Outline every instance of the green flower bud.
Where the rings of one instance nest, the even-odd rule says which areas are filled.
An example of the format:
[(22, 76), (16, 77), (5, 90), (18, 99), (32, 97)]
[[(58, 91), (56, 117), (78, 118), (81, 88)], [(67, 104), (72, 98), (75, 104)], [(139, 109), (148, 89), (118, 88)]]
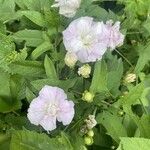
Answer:
[(78, 74), (85, 78), (89, 78), (90, 76), (91, 70), (91, 66), (88, 64), (86, 64), (84, 65), (78, 69)]
[(71, 68), (73, 68), (74, 67), (76, 62), (77, 62), (77, 58), (76, 54), (68, 52), (66, 55), (64, 60), (66, 65), (70, 67)]
[(93, 143), (93, 138), (88, 136), (85, 136), (84, 139), (84, 143), (87, 145), (92, 145)]
[(93, 137), (94, 135), (94, 134), (93, 130), (89, 130), (87, 133), (88, 136)]
[(124, 111), (120, 110), (119, 112), (118, 110), (118, 115), (121, 116), (125, 115), (124, 114)]
[(87, 91), (85, 91), (82, 95), (82, 99), (87, 102), (89, 103), (93, 102), (94, 94), (91, 93)]
[(132, 83), (136, 81), (136, 74), (132, 73), (128, 74), (125, 76), (124, 82), (127, 83)]

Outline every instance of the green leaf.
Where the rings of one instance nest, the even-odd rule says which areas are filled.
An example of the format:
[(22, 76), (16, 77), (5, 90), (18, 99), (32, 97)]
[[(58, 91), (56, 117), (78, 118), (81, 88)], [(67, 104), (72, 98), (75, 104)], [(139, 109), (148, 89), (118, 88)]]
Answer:
[(127, 135), (126, 129), (125, 128), (122, 123), (122, 121), (119, 117), (108, 112), (104, 112), (100, 114), (99, 113), (96, 119), (98, 123), (103, 125), (106, 129), (107, 130), (107, 134), (111, 136), (118, 144), (120, 140), (119, 138), (122, 137), (126, 137)]
[(31, 57), (34, 61), (36, 59), (45, 52), (53, 48), (53, 45), (49, 42), (45, 42), (40, 45), (35, 49), (34, 50), (31, 55)]
[(10, 142), (10, 136), (6, 134), (0, 133), (0, 149), (3, 150), (9, 150)]
[(26, 30), (21, 30), (13, 34), (12, 36), (15, 42), (18, 43), (25, 41), (26, 41), (26, 46), (36, 47), (40, 45), (45, 41), (44, 38), (44, 32), (43, 32), (39, 30), (30, 30), (24, 29)]
[(41, 90), (45, 85), (56, 86), (57, 86), (65, 90), (66, 91), (68, 91), (69, 88), (73, 87), (77, 80), (77, 78), (65, 80), (56, 80), (49, 78), (50, 79), (45, 79), (35, 80), (30, 83), (35, 87), (35, 89), (39, 90), (37, 91)]
[(45, 74), (44, 68), (41, 62), (35, 61), (29, 61), (25, 60), (27, 61), (17, 62), (11, 63), (9, 67), (10, 67), (13, 73), (21, 75), (25, 77), (43, 77)]
[(140, 138), (126, 138), (122, 137), (121, 140), (119, 148), (116, 150), (149, 150), (150, 144), (150, 139)]
[(104, 60), (103, 60), (96, 62), (94, 70), (94, 72), (91, 85), (90, 87), (90, 91), (94, 93), (106, 91), (108, 90), (107, 87), (107, 77), (106, 79), (107, 73), (107, 66)]
[(15, 18), (15, 5), (14, 0), (0, 0), (0, 21), (5, 22), (14, 18)]
[(138, 53), (139, 51), (139, 58), (137, 64), (135, 68), (135, 72), (138, 73), (144, 68), (147, 63), (148, 65), (149, 60), (150, 62), (150, 56), (149, 58), (150, 52), (150, 42), (148, 43), (144, 46), (140, 45), (142, 46), (139, 46)]
[(27, 100), (29, 103), (35, 98), (37, 97), (35, 95), (27, 86), (26, 91), (26, 96)]
[(90, 89), (91, 92), (96, 93), (103, 93), (105, 92), (110, 95), (111, 94), (115, 97), (117, 97), (119, 94), (119, 90), (120, 82), (122, 77), (123, 71), (123, 64), (121, 59), (117, 59), (117, 56), (113, 56), (110, 52), (108, 52), (105, 57), (106, 57), (106, 61), (105, 62), (103, 58), (101, 61), (96, 62), (94, 70), (94, 72)]
[(20, 15), (24, 15), (26, 17), (34, 23), (42, 27), (45, 27), (45, 21), (43, 16), (40, 12), (36, 11), (22, 11), (18, 12)]
[(47, 77), (52, 79), (57, 80), (58, 79), (57, 75), (54, 64), (53, 63), (50, 58), (46, 55), (45, 57), (44, 64), (45, 69)]
[(61, 150), (73, 150), (73, 149), (69, 140), (65, 134), (63, 133), (59, 136), (55, 138), (50, 138), (45, 134), (40, 134), (32, 131), (23, 130), (25, 131), (15, 131), (12, 136), (10, 147), (10, 150)]
[(129, 93), (122, 98), (121, 97), (120, 101), (122, 104), (124, 108), (124, 112), (125, 110), (128, 114), (128, 112), (131, 107), (131, 105), (137, 104), (135, 103), (140, 99), (141, 95), (144, 90), (144, 83), (141, 83), (139, 84), (130, 90)]

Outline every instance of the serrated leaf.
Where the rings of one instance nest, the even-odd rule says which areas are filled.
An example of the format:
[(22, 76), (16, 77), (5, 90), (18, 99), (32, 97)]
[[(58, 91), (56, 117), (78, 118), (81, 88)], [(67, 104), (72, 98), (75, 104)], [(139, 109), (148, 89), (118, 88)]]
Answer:
[(140, 46), (138, 52), (139, 50), (139, 57), (136, 67), (135, 66), (135, 71), (137, 74), (144, 68), (147, 63), (148, 65), (149, 60), (150, 62), (150, 56), (149, 58), (150, 54), (150, 43), (148, 43), (144, 46), (140, 45), (142, 46)]
[(45, 75), (45, 73), (44, 68), (41, 62), (35, 61), (29, 61), (25, 60), (27, 61), (17, 62), (11, 63), (9, 66), (11, 70), (13, 73), (21, 75), (25, 77), (41, 77)]
[(55, 68), (54, 64), (53, 63), (50, 58), (46, 55), (44, 61), (44, 65), (47, 77), (50, 78), (54, 80), (58, 80), (57, 74)]
[(65, 134), (61, 134), (61, 136), (59, 137), (54, 138), (50, 138), (45, 134), (41, 134), (31, 131), (33, 132), (29, 131), (25, 130), (26, 131), (15, 131), (12, 136), (10, 147), (10, 150), (61, 150), (73, 150), (73, 149), (69, 140)]
[(107, 94), (111, 94), (110, 93), (115, 97), (117, 97), (119, 95), (119, 91), (120, 81), (122, 77), (123, 71), (123, 64), (121, 59), (117, 59), (117, 56), (113, 56), (109, 51), (106, 55), (106, 62), (103, 58), (101, 61), (96, 62), (94, 70), (94, 72), (90, 89), (91, 92), (96, 93), (102, 93), (106, 92)]
[(115, 141), (119, 143), (120, 139), (118, 138), (122, 137), (126, 137), (127, 135), (126, 129), (125, 128), (122, 123), (122, 120), (117, 116), (105, 111), (106, 112), (101, 113), (103, 114), (98, 114), (98, 115), (96, 119), (98, 123), (103, 125), (106, 129), (107, 130), (107, 134), (111, 136)]
[(31, 55), (31, 57), (34, 61), (36, 59), (45, 52), (53, 48), (53, 45), (49, 42), (45, 42), (40, 45), (35, 49), (34, 50)]
[(149, 150), (150, 144), (150, 139), (140, 138), (123, 138), (122, 136), (119, 148), (116, 150)]
[(18, 12), (19, 14), (25, 16), (26, 17), (34, 23), (42, 27), (45, 27), (45, 21), (43, 16), (40, 12), (36, 11), (22, 11)]
[(21, 30), (13, 34), (12, 36), (15, 41), (15, 42), (19, 43), (20, 42), (26, 41), (26, 46), (29, 46), (36, 47), (43, 43), (44, 42), (43, 33), (42, 31), (38, 30), (30, 30), (24, 29), (26, 30)]
[(35, 80), (30, 83), (34, 86), (34, 88), (38, 90), (38, 91), (40, 90), (45, 86), (43, 85), (57, 86), (64, 89), (66, 91), (68, 91), (69, 88), (73, 87), (77, 80), (77, 78), (65, 80), (54, 80), (50, 78), (49, 79), (45, 79)]
[(106, 91), (108, 90), (107, 87), (107, 77), (106, 79), (107, 73), (107, 66), (104, 60), (103, 60), (96, 62), (94, 69), (94, 72), (91, 85), (90, 87), (90, 91), (94, 93)]

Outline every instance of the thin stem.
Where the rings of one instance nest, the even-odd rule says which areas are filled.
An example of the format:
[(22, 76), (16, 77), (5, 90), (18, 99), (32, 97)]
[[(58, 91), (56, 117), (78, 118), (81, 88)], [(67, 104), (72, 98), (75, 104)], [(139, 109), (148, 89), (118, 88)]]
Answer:
[(121, 53), (116, 49), (114, 50), (128, 63), (133, 69), (134, 67), (128, 59)]
[(97, 111), (97, 107), (95, 107), (93, 114), (95, 116)]
[(106, 105), (111, 106), (111, 104), (105, 101), (99, 101), (102, 103)]

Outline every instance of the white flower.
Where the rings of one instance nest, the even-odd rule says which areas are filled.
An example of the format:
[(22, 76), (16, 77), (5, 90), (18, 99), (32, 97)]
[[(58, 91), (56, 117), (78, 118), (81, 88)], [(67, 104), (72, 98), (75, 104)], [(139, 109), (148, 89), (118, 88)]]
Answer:
[(107, 49), (107, 44), (106, 42), (101, 40), (101, 38), (103, 31), (103, 22), (94, 22), (92, 17), (81, 17), (81, 18), (74, 20), (64, 32), (63, 30), (63, 39), (65, 47), (67, 51), (76, 53), (77, 56), (79, 61), (83, 62), (81, 63), (90, 62), (95, 62), (96, 60), (100, 60)]
[(84, 65), (78, 69), (78, 74), (83, 76), (85, 78), (89, 78), (90, 76), (91, 70), (91, 66), (88, 64), (86, 64)]
[(64, 60), (65, 60), (65, 64), (70, 67), (73, 68), (71, 67), (75, 67), (74, 66), (77, 61), (77, 57), (75, 53), (67, 52)]
[(41, 125), (45, 130), (50, 131), (54, 130), (56, 127), (56, 120), (63, 123), (63, 125), (67, 125), (70, 124), (74, 116), (74, 104), (72, 101), (68, 101), (67, 99), (67, 95), (65, 94), (63, 90), (57, 87), (54, 87), (46, 85), (42, 89), (39, 93), (39, 96), (32, 101), (28, 110), (28, 112), (27, 116), (31, 123), (35, 125)]
[(101, 40), (105, 42), (107, 42), (107, 47), (111, 49), (112, 50), (116, 48), (117, 47), (122, 45), (125, 37), (120, 31), (120, 23), (119, 21), (115, 22), (114, 26), (113, 23), (113, 22), (114, 21), (110, 20), (105, 23), (107, 24), (103, 24), (103, 35), (101, 37), (102, 39)]
[(59, 14), (64, 15), (66, 17), (70, 18), (75, 16), (77, 10), (80, 6), (81, 0), (55, 0), (56, 4), (55, 4), (50, 7), (59, 7)]

